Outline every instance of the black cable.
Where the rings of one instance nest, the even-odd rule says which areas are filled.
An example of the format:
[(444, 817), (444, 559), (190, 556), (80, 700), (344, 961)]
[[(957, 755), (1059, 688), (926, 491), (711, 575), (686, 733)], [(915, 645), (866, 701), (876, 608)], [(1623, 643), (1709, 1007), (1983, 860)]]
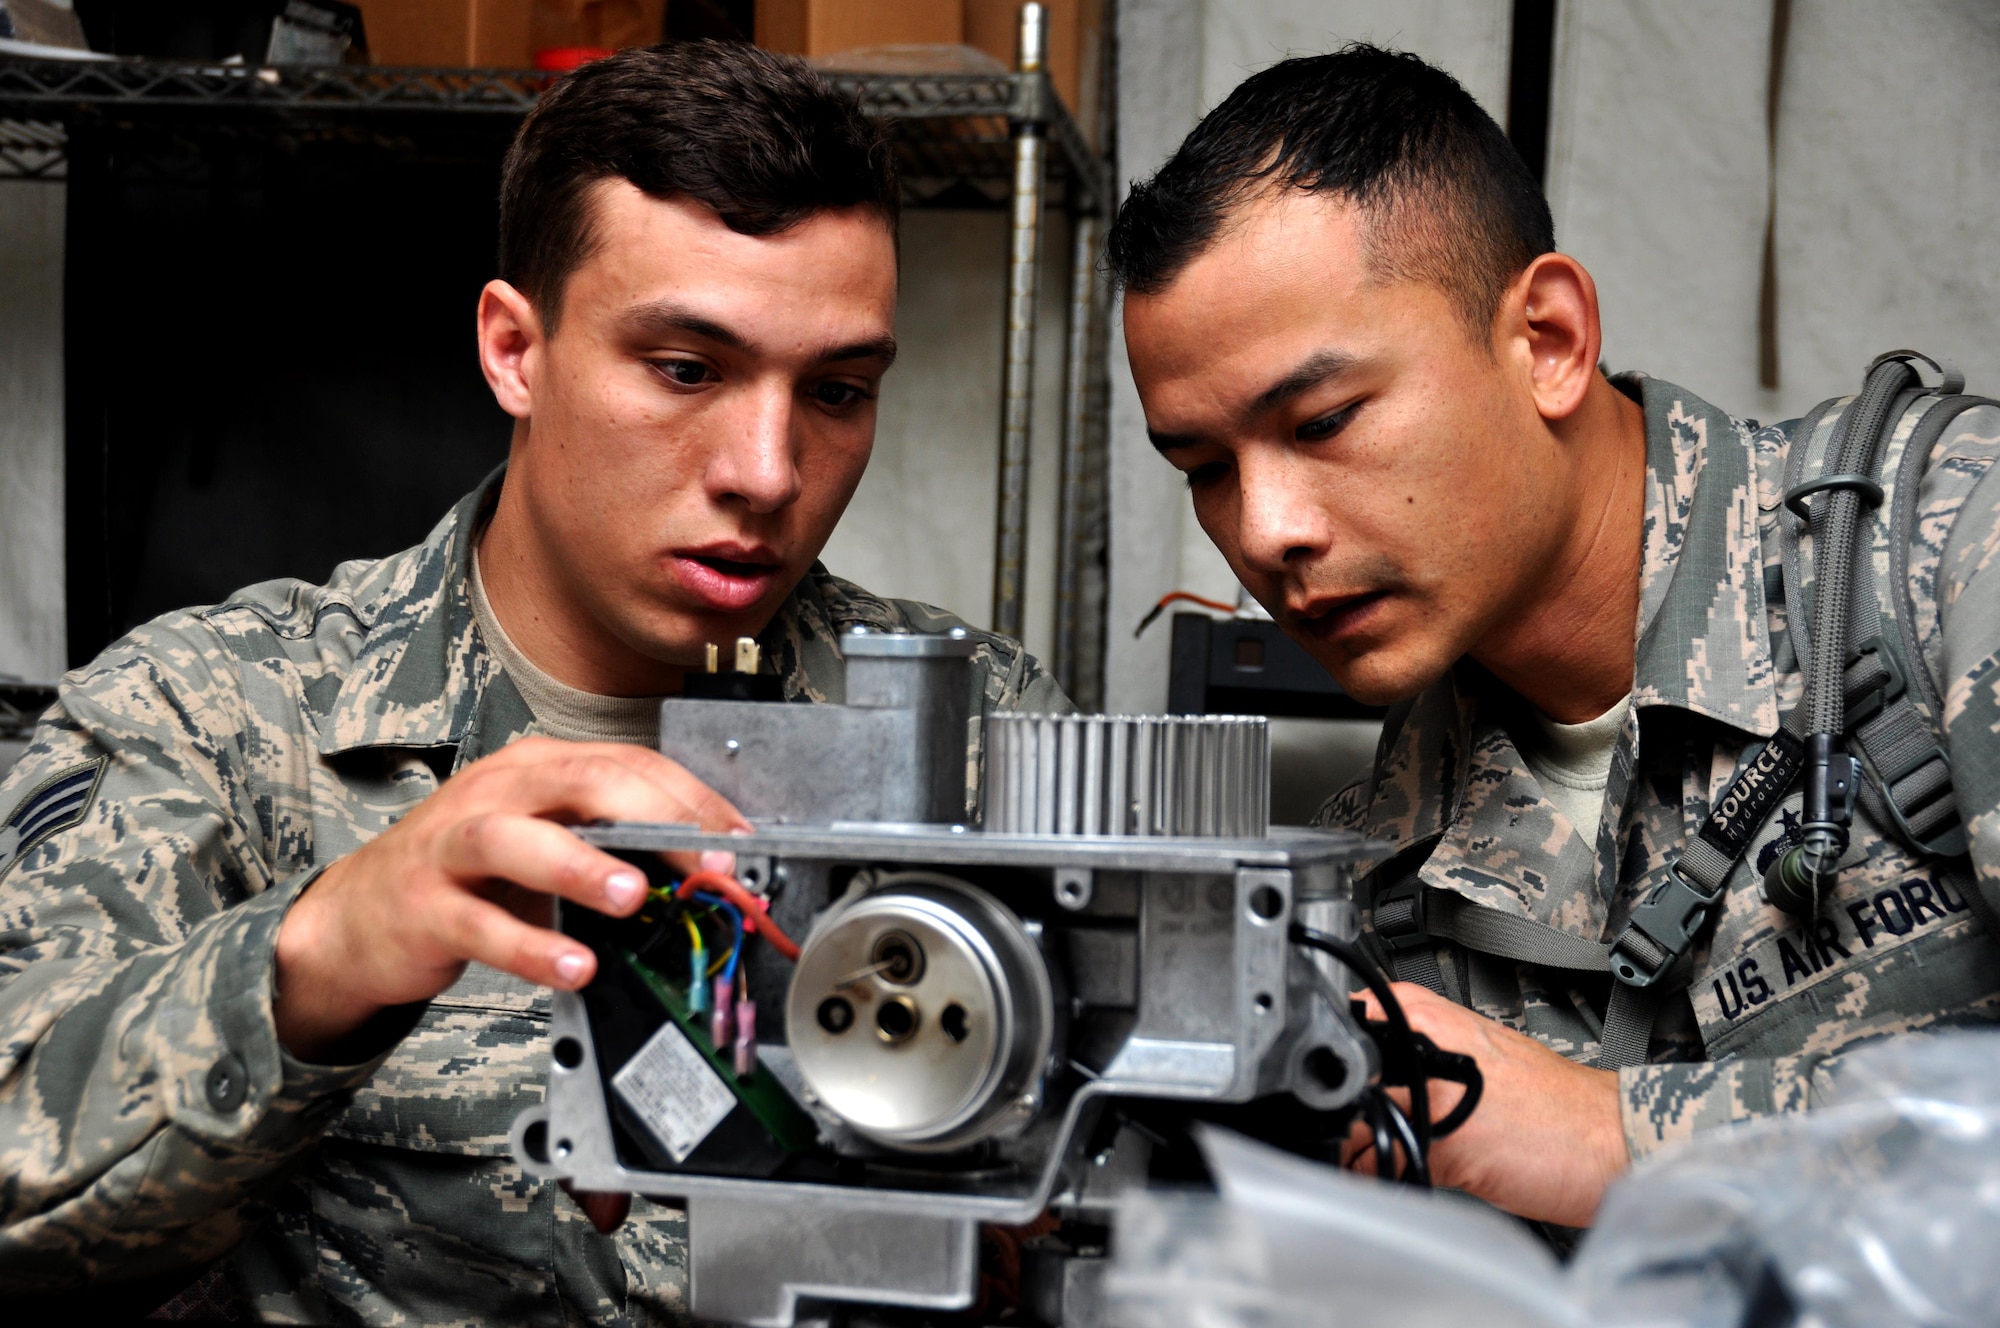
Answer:
[(1402, 1142), (1408, 1162), (1398, 1178), (1421, 1188), (1430, 1188), (1432, 1183), (1428, 1165), (1427, 1150), (1419, 1149), (1413, 1125), (1392, 1099), (1384, 1094), (1382, 1102), (1390, 1123)]
[(1357, 945), (1338, 937), (1293, 923), (1288, 934), (1293, 942), (1331, 955), (1361, 979), (1383, 1008), (1395, 1047), (1384, 1046), (1383, 1081), (1407, 1087), (1411, 1096), (1411, 1109), (1407, 1118), (1417, 1146), (1411, 1158), (1416, 1172), (1428, 1177), (1428, 1152), (1433, 1136), (1425, 1057), (1422, 1046), (1388, 980)]
[(1383, 1179), (1395, 1179), (1395, 1139), (1385, 1112), (1388, 1101), (1378, 1088), (1371, 1088), (1364, 1097), (1363, 1104), (1364, 1117), (1372, 1133), (1377, 1175)]

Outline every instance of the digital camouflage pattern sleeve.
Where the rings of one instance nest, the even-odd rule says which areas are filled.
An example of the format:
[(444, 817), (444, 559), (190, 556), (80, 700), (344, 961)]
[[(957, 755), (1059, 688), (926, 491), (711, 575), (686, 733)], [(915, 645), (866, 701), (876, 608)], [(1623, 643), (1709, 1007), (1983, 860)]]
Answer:
[(256, 1218), (254, 1199), (319, 1133), (347, 1090), (366, 1080), (376, 1066), (312, 1067), (291, 1058), (277, 1043), (271, 1011), (275, 932), (309, 873), (280, 879), (261, 850), (273, 810), (249, 794), (242, 747), (260, 737), (230, 654), (200, 621), (185, 617), (146, 626), (62, 683), (57, 704), (0, 791), (0, 1005), (0, 1279), (17, 1291), (115, 1272), (126, 1277), (197, 1265), (227, 1250)]
[[(2000, 468), (1989, 469), (1967, 499), (1944, 545), (1936, 608), (1945, 623), (1942, 646), (1944, 723), (1951, 755), (1954, 790), (1961, 816), (1968, 829), (1976, 884), (1996, 915), (2000, 915)], [(1986, 410), (1968, 424), (1984, 426), (1986, 443), (2000, 450), (2000, 410)]]

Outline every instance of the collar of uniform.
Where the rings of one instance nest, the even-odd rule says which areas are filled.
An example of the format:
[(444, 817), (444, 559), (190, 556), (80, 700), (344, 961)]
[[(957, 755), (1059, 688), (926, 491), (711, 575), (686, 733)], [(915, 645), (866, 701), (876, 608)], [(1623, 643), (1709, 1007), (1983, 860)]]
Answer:
[(473, 537), (496, 502), (505, 473), (504, 464), (457, 504), (418, 548), (381, 564), (390, 579), (374, 597), (367, 640), (358, 651), (321, 735), (320, 750), (329, 757), (362, 748), (458, 748), (458, 765), (496, 748), (532, 721), (525, 704), (477, 634), (467, 587)]
[(1780, 721), (1767, 621), (1759, 529), (1758, 472), (1750, 427), (1688, 392), (1661, 380), (1632, 375), (1619, 379), (1621, 389), (1637, 392), (1644, 412), (1647, 454), (1646, 501), (1642, 541), (1642, 587), (1633, 706), (1674, 706), (1765, 737), (1775, 733)]
[(860, 626), (879, 633), (908, 630), (890, 604), (837, 578), (816, 561), (759, 638), (769, 669), (782, 677), (786, 699), (822, 703), (844, 703), (845, 668), (838, 637)]
[[(457, 749), (454, 768), (498, 749), (531, 725), (532, 714), (477, 632), (468, 588), (473, 539), (497, 502), (505, 471), (504, 464), (457, 504), (416, 550), (385, 563), (390, 580), (376, 596), (368, 639), (357, 655), (321, 736), (321, 752), (326, 755), (373, 747)], [(781, 676), (787, 700), (833, 702), (844, 700), (844, 667), (837, 643), (840, 633), (859, 625), (880, 631), (902, 630), (892, 606), (837, 579), (816, 562), (758, 638), (769, 670)]]
[(1453, 671), (1409, 701), (1391, 709), (1385, 723), (1386, 742), (1380, 752), (1368, 792), (1364, 825), (1356, 827), (1368, 836), (1393, 843), (1397, 851), (1442, 831), (1452, 819), (1468, 772), (1468, 739), (1477, 701), (1470, 674), (1480, 670), (1470, 659), (1460, 661)]

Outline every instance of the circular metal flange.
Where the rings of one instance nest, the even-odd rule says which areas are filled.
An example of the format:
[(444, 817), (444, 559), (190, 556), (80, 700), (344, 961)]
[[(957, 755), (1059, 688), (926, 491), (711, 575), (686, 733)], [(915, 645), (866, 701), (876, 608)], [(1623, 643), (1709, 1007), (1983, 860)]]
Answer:
[(1032, 1089), (1049, 1054), (1053, 1035), (1053, 997), (1049, 974), (1034, 942), (1011, 911), (977, 887), (942, 875), (914, 872), (884, 876), (874, 890), (824, 918), (802, 948), (787, 1002), (787, 1039), (799, 1073), (822, 1107), (874, 1142), (912, 1151), (957, 1149), (1018, 1122), (1017, 1102)]

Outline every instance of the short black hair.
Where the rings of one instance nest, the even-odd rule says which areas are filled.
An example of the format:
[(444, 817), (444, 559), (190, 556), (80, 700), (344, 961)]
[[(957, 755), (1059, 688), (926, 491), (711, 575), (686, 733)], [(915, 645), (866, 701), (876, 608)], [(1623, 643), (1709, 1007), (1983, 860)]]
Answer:
[(1507, 286), (1535, 257), (1554, 250), (1552, 218), (1539, 184), (1505, 134), (1454, 78), (1414, 56), (1356, 42), (1327, 55), (1288, 59), (1249, 77), (1205, 117), (1152, 179), (1134, 186), (1109, 232), (1108, 255), (1114, 279), (1127, 290), (1148, 295), (1164, 289), (1215, 239), (1235, 205), (1270, 185), (1339, 194), (1360, 206), (1367, 218), (1369, 260), (1391, 276), (1427, 281), (1449, 296), (1469, 329), (1483, 341)]
[(551, 87), (523, 123), (505, 158), (500, 201), (499, 276), (528, 295), (551, 331), (559, 317), (566, 280), (594, 251), (590, 188), (605, 179), (624, 179), (655, 199), (691, 199), (713, 210), (733, 231), (754, 236), (776, 234), (821, 211), (862, 206), (879, 212), (894, 234), (899, 222), (899, 191), (891, 146), (883, 130), (856, 103), (803, 61), (735, 42), (699, 41), (625, 50), (581, 66)]

